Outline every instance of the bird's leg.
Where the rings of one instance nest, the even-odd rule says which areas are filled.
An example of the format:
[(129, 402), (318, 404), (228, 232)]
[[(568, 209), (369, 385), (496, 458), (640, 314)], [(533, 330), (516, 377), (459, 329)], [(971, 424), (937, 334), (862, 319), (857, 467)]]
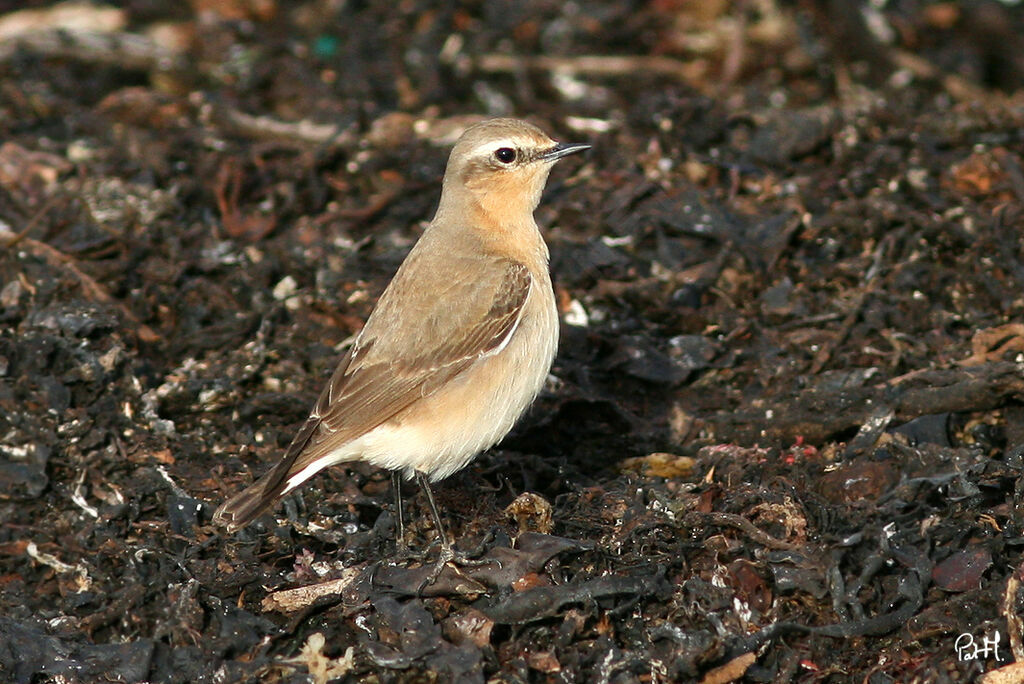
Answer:
[(421, 593), (423, 588), (434, 583), (440, 575), (445, 565), (451, 562), (464, 566), (478, 566), (498, 562), (494, 560), (472, 558), (454, 549), (451, 544), (437, 508), (429, 482), (424, 474), (417, 471), (416, 476), (418, 482), (426, 497), (435, 525), (440, 545), (440, 552), (438, 561), (434, 569), (418, 590), (417, 594)]
[(395, 548), (396, 556), (402, 557), (408, 555), (409, 549), (405, 540), (405, 530), (403, 509), (401, 491), (401, 474), (399, 470), (394, 470), (392, 473), (392, 488), (394, 497), (395, 519)]
[(394, 496), (395, 536), (395, 546), (394, 561), (406, 561), (413, 560), (422, 562), (427, 555), (427, 551), (413, 551), (407, 543), (405, 535), (405, 521), (401, 490), (402, 482), (401, 471), (396, 470), (392, 472), (392, 488)]
[(446, 530), (442, 521), (434, 499), (431, 487), (425, 475), (421, 472), (417, 471), (416, 476), (417, 481), (427, 500), (435, 525), (436, 530), (441, 547), (442, 564), (454, 558), (454, 552), (449, 541)]

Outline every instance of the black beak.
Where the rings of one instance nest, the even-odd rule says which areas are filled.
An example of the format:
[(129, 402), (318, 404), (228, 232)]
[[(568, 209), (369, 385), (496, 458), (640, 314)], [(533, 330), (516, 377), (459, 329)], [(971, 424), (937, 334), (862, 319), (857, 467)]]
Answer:
[(565, 156), (589, 149), (592, 145), (580, 143), (557, 143), (554, 147), (540, 155), (540, 159), (547, 161), (555, 161)]

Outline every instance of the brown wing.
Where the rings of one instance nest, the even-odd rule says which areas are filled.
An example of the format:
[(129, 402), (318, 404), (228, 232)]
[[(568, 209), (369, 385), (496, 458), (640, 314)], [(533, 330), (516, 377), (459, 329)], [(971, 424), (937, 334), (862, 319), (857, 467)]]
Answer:
[(327, 466), (332, 452), (378, 426), (417, 400), (435, 391), (484, 356), (500, 350), (517, 328), (533, 280), (524, 264), (509, 259), (479, 258), (470, 265), (464, 263), (453, 271), (467, 277), (444, 282), (439, 292), (411, 291), (408, 286), (423, 281), (416, 277), (415, 270), (402, 268), (388, 287), (351, 350), (344, 357), (321, 394), (307, 420), (279, 464), (254, 485), (227, 501), (215, 514), (214, 521), (232, 530), (247, 524), (284, 493), (290, 477), (314, 467), (319, 460)]

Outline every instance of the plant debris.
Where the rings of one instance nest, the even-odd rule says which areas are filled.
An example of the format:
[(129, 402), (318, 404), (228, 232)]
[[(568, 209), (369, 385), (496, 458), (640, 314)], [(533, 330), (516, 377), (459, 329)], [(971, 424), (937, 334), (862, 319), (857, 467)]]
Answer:
[[(994, 0), (973, 2), (513, 3), (463, 5), (255, 1), (103, 4), (35, 1), (0, 15), (0, 680), (12, 682), (579, 681), (1019, 681), (1024, 607), (1024, 157), (1024, 5)], [(500, 445), (439, 486), (437, 495), (459, 549), (480, 563), (445, 567), (432, 585), (434, 525), (421, 498), (407, 495), (409, 554), (396, 555), (389, 474), (360, 465), (326, 471), (249, 527), (226, 537), (209, 523), (215, 507), (275, 464), (346, 346), (434, 210), (449, 146), (466, 126), (488, 116), (528, 117), (558, 139), (594, 145), (578, 166), (555, 169), (536, 217), (545, 232), (563, 321), (559, 354), (536, 406)]]

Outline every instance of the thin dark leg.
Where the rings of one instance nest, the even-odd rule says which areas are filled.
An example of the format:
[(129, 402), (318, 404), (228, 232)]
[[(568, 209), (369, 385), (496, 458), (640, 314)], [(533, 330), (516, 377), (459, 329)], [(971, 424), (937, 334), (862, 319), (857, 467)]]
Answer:
[(417, 471), (416, 479), (427, 499), (442, 549), (442, 556), (451, 551), (451, 546), (444, 526), (437, 508), (429, 482), (423, 473)]
[(394, 498), (395, 514), (395, 535), (396, 549), (400, 552), (407, 549), (405, 538), (405, 530), (403, 509), (401, 491), (401, 475), (399, 469), (392, 471), (392, 486)]
[(501, 565), (497, 560), (489, 559), (473, 559), (453, 549), (436, 505), (429, 482), (424, 474), (417, 472), (416, 478), (427, 499), (434, 521), (440, 545), (440, 551), (438, 560), (433, 570), (418, 588), (416, 594), (421, 596), (424, 589), (435, 582), (447, 564), (453, 561), (456, 565), (469, 566), (478, 566), (491, 563), (496, 564), (500, 569)]

